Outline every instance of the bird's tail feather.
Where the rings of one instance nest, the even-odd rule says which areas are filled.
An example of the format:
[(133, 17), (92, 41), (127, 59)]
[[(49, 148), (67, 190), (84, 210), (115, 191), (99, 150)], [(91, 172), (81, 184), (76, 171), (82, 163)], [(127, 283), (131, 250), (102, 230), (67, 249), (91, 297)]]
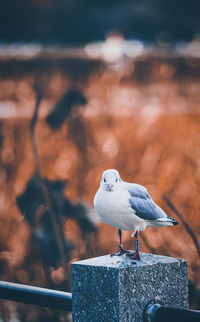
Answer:
[(167, 216), (167, 219), (174, 225), (178, 225), (178, 223), (174, 218)]
[(162, 224), (160, 223), (167, 225), (177, 225), (178, 223), (174, 218), (167, 216), (167, 218), (160, 218), (155, 221), (160, 224)]
[(148, 225), (150, 227), (160, 227), (173, 226), (178, 224), (178, 222), (174, 219), (168, 216), (167, 217), (163, 217), (153, 221), (149, 222)]

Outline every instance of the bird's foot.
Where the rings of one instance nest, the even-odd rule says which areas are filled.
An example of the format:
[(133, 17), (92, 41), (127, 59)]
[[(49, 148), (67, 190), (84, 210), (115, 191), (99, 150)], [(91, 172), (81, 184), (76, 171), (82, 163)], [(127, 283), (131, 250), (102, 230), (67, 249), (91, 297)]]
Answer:
[(127, 255), (130, 259), (135, 260), (136, 260), (140, 261), (141, 259), (141, 257), (139, 251), (135, 251), (134, 253), (128, 253)]
[(119, 250), (111, 254), (111, 256), (122, 256), (124, 254), (129, 254), (129, 251), (125, 250), (121, 247), (120, 246)]

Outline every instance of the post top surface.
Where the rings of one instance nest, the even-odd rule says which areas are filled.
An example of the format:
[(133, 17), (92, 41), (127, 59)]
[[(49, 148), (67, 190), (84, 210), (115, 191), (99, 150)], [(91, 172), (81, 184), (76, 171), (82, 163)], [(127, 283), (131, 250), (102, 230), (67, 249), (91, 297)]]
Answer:
[(134, 267), (141, 267), (154, 265), (159, 264), (168, 264), (177, 263), (180, 265), (181, 262), (187, 262), (184, 260), (171, 257), (152, 254), (144, 253), (140, 253), (141, 257), (141, 261), (136, 261), (131, 259), (125, 255), (119, 256), (115, 256), (107, 255), (101, 256), (79, 261), (72, 263), (72, 265), (83, 265), (90, 266), (103, 267), (121, 269), (119, 268)]

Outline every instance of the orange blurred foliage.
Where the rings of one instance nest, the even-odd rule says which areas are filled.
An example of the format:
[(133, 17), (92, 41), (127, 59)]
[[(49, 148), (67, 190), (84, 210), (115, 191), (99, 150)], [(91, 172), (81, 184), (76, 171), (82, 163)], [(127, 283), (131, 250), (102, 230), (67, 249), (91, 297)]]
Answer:
[[(141, 251), (148, 252), (150, 248), (159, 254), (181, 257), (188, 260), (190, 279), (199, 286), (200, 259), (192, 239), (180, 221), (163, 200), (164, 195), (168, 196), (192, 228), (198, 240), (200, 235), (199, 213), (200, 205), (200, 115), (199, 103), (200, 95), (200, 74), (194, 73), (193, 68), (185, 63), (186, 77), (180, 73), (180, 61), (176, 59), (147, 59), (144, 61), (132, 62), (135, 66), (128, 75), (120, 75), (102, 64), (83, 77), (84, 67), (73, 76), (67, 71), (51, 66), (48, 76), (43, 69), (41, 74), (29, 71), (24, 74), (17, 73), (7, 78), (0, 79), (0, 92), (1, 106), (7, 106), (7, 118), (1, 111), (0, 132), (1, 157), (0, 164), (0, 252), (1, 274), (5, 280), (16, 280), (27, 282), (29, 277), (20, 267), (29, 246), (29, 229), (16, 205), (16, 198), (24, 189), (28, 180), (35, 172), (29, 125), (35, 102), (35, 94), (33, 89), (34, 77), (42, 76), (44, 95), (40, 111), (40, 119), (36, 128), (37, 139), (43, 175), (51, 179), (68, 180), (65, 194), (74, 202), (82, 200), (91, 205), (103, 171), (109, 168), (117, 168), (125, 181), (135, 182), (146, 186), (153, 198), (168, 214), (179, 221), (179, 226), (164, 228), (148, 228), (143, 234), (145, 239), (141, 241)], [(76, 246), (72, 260), (110, 253), (116, 249), (118, 244), (117, 230), (105, 224), (101, 224), (98, 233), (87, 238), (72, 219), (66, 219), (65, 234), (74, 241)], [(88, 101), (86, 105), (80, 108), (78, 113), (70, 117), (59, 130), (52, 132), (43, 118), (63, 93), (71, 84), (76, 85), (84, 94)], [(134, 244), (129, 232), (123, 232), (124, 247), (133, 248)], [(51, 272), (55, 282), (63, 278), (62, 268)], [(44, 282), (42, 276), (31, 283), (40, 285)], [(9, 115), (8, 109), (14, 113), (14, 117)]]

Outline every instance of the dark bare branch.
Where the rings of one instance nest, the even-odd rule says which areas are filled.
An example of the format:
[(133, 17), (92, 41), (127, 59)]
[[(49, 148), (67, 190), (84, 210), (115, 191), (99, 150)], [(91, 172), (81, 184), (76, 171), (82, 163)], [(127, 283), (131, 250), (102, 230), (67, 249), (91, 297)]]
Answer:
[(144, 233), (142, 232), (140, 232), (140, 237), (144, 243), (147, 248), (147, 250), (148, 248), (150, 252), (156, 254), (156, 249), (150, 245), (149, 246), (149, 242), (148, 242), (146, 237)]
[(200, 258), (200, 245), (195, 234), (193, 230), (186, 220), (185, 219), (182, 213), (177, 209), (169, 198), (165, 195), (164, 194), (163, 199), (175, 214), (178, 216), (186, 230), (191, 237), (196, 248), (197, 252)]
[(38, 155), (37, 142), (35, 132), (35, 127), (37, 122), (39, 107), (42, 99), (42, 95), (38, 94), (36, 99), (36, 103), (34, 112), (33, 116), (31, 120), (31, 135), (33, 150), (34, 158), (36, 167), (36, 171), (38, 175), (41, 184), (41, 188), (43, 193), (44, 199), (50, 215), (50, 217), (54, 230), (57, 243), (61, 258), (62, 266), (64, 267), (65, 275), (66, 280), (68, 280), (68, 276), (69, 274), (67, 266), (67, 263), (65, 255), (64, 238), (62, 230), (57, 220), (56, 219), (56, 215), (54, 211), (51, 199), (49, 195), (48, 189), (43, 178), (41, 170), (39, 154)]

